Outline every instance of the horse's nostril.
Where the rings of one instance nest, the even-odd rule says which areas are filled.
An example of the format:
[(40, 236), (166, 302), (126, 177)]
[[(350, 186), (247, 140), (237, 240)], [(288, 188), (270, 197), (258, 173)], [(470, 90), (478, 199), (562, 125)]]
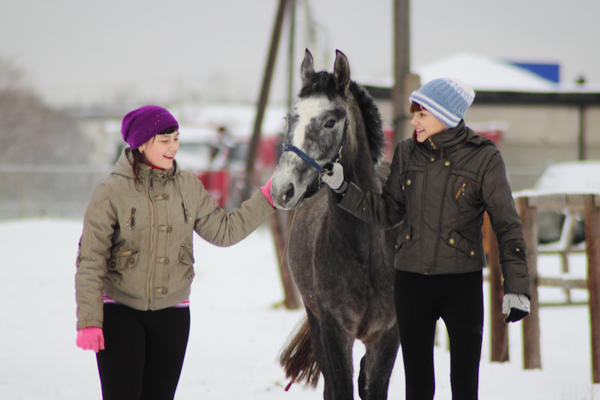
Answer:
[(285, 201), (287, 199), (293, 198), (294, 194), (294, 185), (290, 183), (288, 188), (284, 193), (281, 198)]

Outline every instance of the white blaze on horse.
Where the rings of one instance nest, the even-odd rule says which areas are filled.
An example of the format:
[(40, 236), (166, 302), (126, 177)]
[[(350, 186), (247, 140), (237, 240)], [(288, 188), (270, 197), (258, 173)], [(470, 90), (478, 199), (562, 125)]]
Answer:
[(341, 162), (347, 180), (365, 191), (381, 192), (382, 178), (378, 173), (385, 143), (380, 114), (370, 95), (360, 86), (351, 80), (348, 60), (343, 53), (337, 51), (333, 73), (314, 71), (312, 54), (307, 50), (301, 67), (302, 87), (298, 100), (287, 114), (288, 127), (278, 168), (272, 179), (271, 195), (278, 208), (295, 210), (288, 238), (288, 263), (305, 305), (307, 318), (282, 352), (280, 360), (291, 382), (305, 382), (315, 387), (322, 372), (325, 383), (324, 396), (326, 400), (353, 399), (353, 344), (357, 338), (365, 344), (366, 352), (359, 365), (358, 392), (363, 400), (386, 400), (390, 377), (399, 345), (393, 299), (395, 231), (387, 231), (362, 221), (336, 206), (336, 194), (325, 186), (321, 191), (320, 174), (327, 173), (327, 164)]

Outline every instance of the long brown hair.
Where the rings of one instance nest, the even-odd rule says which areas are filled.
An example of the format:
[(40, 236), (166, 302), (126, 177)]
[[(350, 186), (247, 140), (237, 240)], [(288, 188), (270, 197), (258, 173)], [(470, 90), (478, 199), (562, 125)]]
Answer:
[[(141, 182), (140, 173), (140, 165), (143, 164), (144, 158), (143, 154), (142, 154), (137, 147), (136, 149), (132, 150), (132, 155), (133, 161), (130, 160), (133, 169), (135, 182), (137, 188), (137, 184)], [(175, 126), (172, 126), (161, 131), (156, 135), (161, 135), (173, 133), (179, 129)], [(150, 141), (155, 139), (154, 136)]]

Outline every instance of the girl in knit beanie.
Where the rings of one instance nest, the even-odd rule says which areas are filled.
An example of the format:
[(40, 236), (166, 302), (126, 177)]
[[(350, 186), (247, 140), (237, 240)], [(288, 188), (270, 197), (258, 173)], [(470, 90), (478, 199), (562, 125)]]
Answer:
[(124, 150), (110, 175), (96, 187), (86, 212), (76, 265), (77, 336), (76, 343), (78, 347), (96, 352), (104, 399), (173, 399), (183, 363), (190, 329), (189, 296), (194, 274), (193, 232), (211, 243), (223, 247), (233, 245), (248, 236), (274, 211), (269, 182), (238, 208), (230, 212), (220, 209), (194, 173), (181, 170), (175, 160), (179, 145), (179, 124), (165, 108), (149, 105), (131, 111), (122, 120), (122, 136), (129, 147)]
[(482, 228), (485, 211), (489, 215), (499, 246), (505, 293), (502, 308), (508, 322), (516, 322), (529, 314), (530, 282), (522, 223), (515, 208), (502, 157), (493, 142), (478, 135), (464, 124), (464, 117), (476, 94), (468, 85), (455, 79), (444, 78), (431, 81), (410, 95), (412, 119), (411, 123), (415, 128), (412, 138), (401, 141), (395, 150), (390, 172), (382, 193), (363, 193), (360, 188), (345, 181), (342, 166), (334, 163), (332, 174), (321, 177), (338, 195), (338, 206), (364, 220), (390, 229), (400, 225), (396, 248), (395, 306), (404, 363), (407, 400), (433, 399), (435, 390), (433, 351), (436, 323), (439, 318), (444, 319), (450, 341), (452, 398), (473, 400), (478, 398), (478, 380), (482, 341), (483, 319), (482, 268), (486, 267), (486, 256), (482, 240)]

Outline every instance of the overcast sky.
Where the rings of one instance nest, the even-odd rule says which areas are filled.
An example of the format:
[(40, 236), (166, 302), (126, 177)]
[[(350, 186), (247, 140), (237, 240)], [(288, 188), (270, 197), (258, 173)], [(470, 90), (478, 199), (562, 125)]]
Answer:
[[(200, 100), (257, 100), (278, 0), (0, 0), (0, 57), (7, 58), (24, 71), (26, 83), (37, 91), (52, 105), (89, 104), (116, 100), (167, 102), (177, 98), (196, 98)], [(411, 64), (413, 68), (428, 64), (460, 52), (467, 52), (525, 62), (549, 62), (561, 64), (561, 81), (570, 83), (582, 74), (590, 82), (600, 85), (600, 0), (418, 0), (411, 3)], [(335, 48), (342, 51), (349, 57), (353, 78), (390, 80), (392, 75), (392, 16), (393, 0), (308, 0), (313, 19), (318, 25), (316, 46), (309, 44), (305, 38), (306, 11), (302, 8), (298, 10), (296, 59), (293, 71), (298, 71), (305, 47), (310, 46), (318, 68), (332, 69)], [(273, 101), (285, 99), (287, 64), (287, 30), (284, 30), (271, 97)], [(298, 0), (302, 7), (308, 1)]]

